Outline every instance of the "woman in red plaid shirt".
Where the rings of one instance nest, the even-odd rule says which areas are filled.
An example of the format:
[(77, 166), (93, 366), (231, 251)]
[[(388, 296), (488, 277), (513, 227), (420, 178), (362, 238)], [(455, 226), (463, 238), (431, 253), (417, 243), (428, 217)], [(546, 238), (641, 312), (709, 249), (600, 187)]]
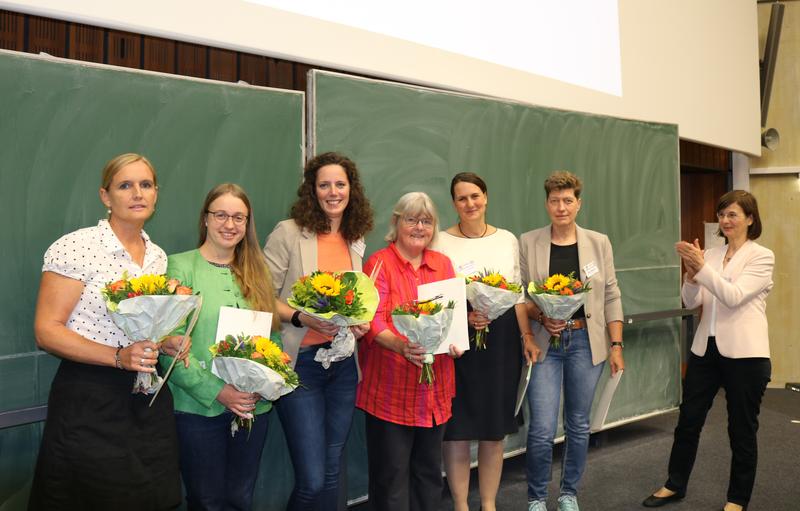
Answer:
[(369, 274), (380, 264), (375, 280), (380, 296), (380, 303), (370, 329), (361, 342), (359, 360), (364, 374), (358, 388), (356, 406), (366, 411), (366, 433), (368, 454), (369, 496), (372, 509), (384, 511), (438, 511), (442, 492), (441, 451), (445, 423), (451, 418), (451, 401), (455, 394), (453, 358), (461, 355), (454, 346), (450, 345), (450, 355), (436, 355), (433, 365), (435, 379), (431, 385), (419, 382), (425, 349), (402, 336), (392, 324), (391, 311), (397, 305), (417, 298), (417, 285), (456, 277), (449, 257), (428, 248), (438, 229), (438, 218), (434, 204), (425, 193), (413, 192), (402, 196), (394, 207), (387, 239), (389, 246), (373, 254), (364, 266), (365, 273)]

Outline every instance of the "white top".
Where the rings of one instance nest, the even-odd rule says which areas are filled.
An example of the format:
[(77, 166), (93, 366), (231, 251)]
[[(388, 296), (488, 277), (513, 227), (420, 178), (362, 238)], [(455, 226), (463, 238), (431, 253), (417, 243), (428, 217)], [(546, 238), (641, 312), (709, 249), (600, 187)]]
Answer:
[(151, 241), (145, 231), (140, 231), (145, 244), (144, 266), (140, 267), (134, 262), (112, 230), (107, 220), (103, 219), (94, 227), (83, 228), (63, 236), (50, 246), (44, 256), (43, 272), (50, 271), (82, 282), (85, 286), (78, 302), (70, 315), (66, 327), (92, 341), (114, 347), (130, 345), (132, 341), (112, 322), (100, 290), (108, 283), (120, 279), (126, 270), (130, 279), (146, 274), (165, 274), (167, 266), (167, 258), (165, 252)]
[[(517, 238), (509, 231), (502, 229), (498, 229), (495, 233), (479, 238), (463, 238), (452, 235), (444, 231), (439, 232), (436, 241), (431, 248), (447, 255), (451, 260), (456, 273), (465, 277), (485, 270), (496, 271), (500, 273), (510, 282), (522, 284), (519, 263), (519, 246)], [(525, 299), (522, 292), (518, 303), (524, 303)]]

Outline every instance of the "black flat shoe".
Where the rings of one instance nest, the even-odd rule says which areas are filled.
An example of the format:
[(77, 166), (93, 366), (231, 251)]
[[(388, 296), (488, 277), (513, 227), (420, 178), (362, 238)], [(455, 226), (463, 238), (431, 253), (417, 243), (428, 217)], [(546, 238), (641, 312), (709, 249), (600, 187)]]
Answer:
[(670, 503), (678, 501), (684, 498), (685, 494), (675, 493), (669, 496), (663, 497), (658, 497), (654, 495), (651, 495), (645, 499), (641, 504), (645, 507), (653, 508), (656, 507), (660, 507)]

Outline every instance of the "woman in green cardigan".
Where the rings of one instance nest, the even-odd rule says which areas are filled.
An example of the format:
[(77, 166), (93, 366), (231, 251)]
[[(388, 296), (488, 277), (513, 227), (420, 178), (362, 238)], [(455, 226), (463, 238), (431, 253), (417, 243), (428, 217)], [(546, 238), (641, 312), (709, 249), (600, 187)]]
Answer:
[[(177, 364), (169, 380), (174, 399), (180, 451), (180, 465), (190, 510), (250, 510), (252, 505), (252, 498), (269, 421), (263, 414), (271, 410), (272, 403), (261, 400), (258, 394), (241, 392), (212, 374), (209, 347), (214, 344), (220, 308), (225, 306), (275, 312), (275, 298), (270, 274), (263, 254), (259, 248), (250, 201), (242, 188), (235, 184), (226, 183), (217, 186), (208, 193), (201, 211), (199, 249), (168, 256), (168, 275), (191, 287), (203, 297), (203, 305), (193, 333), (188, 368)], [(231, 422), (237, 416), (246, 418), (256, 415), (250, 433), (231, 435)], [(280, 345), (279, 333), (280, 323), (278, 315), (274, 313), (271, 338)]]

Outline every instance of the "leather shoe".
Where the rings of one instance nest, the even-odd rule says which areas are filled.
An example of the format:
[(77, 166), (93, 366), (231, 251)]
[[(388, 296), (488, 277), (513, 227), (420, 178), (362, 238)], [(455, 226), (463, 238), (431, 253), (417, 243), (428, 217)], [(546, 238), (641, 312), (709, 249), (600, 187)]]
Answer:
[(652, 508), (656, 507), (660, 507), (673, 502), (683, 499), (685, 495), (680, 493), (674, 493), (673, 495), (662, 497), (651, 495), (645, 499), (642, 503), (643, 506)]

